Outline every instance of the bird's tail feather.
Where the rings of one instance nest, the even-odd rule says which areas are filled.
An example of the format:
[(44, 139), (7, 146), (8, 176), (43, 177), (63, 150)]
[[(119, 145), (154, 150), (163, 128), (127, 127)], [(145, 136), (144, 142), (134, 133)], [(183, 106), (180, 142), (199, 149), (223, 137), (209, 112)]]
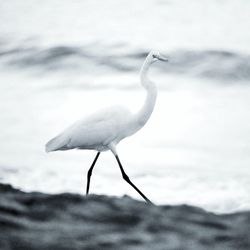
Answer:
[(56, 137), (47, 142), (45, 146), (45, 151), (48, 152), (59, 150), (63, 150), (63, 149), (67, 143), (63, 137), (59, 135), (59, 136)]

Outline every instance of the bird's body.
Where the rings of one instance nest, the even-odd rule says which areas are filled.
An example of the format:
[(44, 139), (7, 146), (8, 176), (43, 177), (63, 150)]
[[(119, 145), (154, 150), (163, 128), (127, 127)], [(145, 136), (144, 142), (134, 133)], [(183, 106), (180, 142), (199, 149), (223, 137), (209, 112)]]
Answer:
[[(142, 85), (147, 92), (147, 96), (143, 105), (139, 112), (133, 114), (125, 108), (119, 106), (106, 109), (104, 109), (90, 116), (77, 121), (57, 136), (49, 141), (46, 145), (46, 152), (75, 149), (86, 149), (99, 151), (98, 152), (97, 156), (90, 169), (90, 177), (88, 174), (88, 186), (92, 170), (96, 161), (99, 156), (100, 152), (110, 150), (115, 156), (121, 169), (123, 176), (127, 177), (121, 165), (116, 149), (116, 145), (123, 139), (133, 134), (143, 127), (148, 120), (154, 108), (157, 95), (157, 90), (155, 84), (148, 79), (147, 75), (149, 67), (155, 60), (167, 60), (158, 53), (159, 52), (151, 51), (147, 57), (142, 67), (140, 76)], [(131, 185), (148, 201), (149, 201), (128, 178), (127, 182)], [(87, 188), (87, 194), (88, 192), (88, 187)]]
[(132, 134), (133, 133), (132, 120), (133, 115), (128, 110), (123, 107), (118, 106), (113, 108), (104, 109), (88, 117), (82, 119), (73, 124), (57, 136), (51, 140), (46, 144), (46, 152), (61, 150), (67, 150), (76, 148), (79, 149), (87, 149), (100, 151), (105, 151), (110, 149), (110, 144), (116, 145), (124, 138)]

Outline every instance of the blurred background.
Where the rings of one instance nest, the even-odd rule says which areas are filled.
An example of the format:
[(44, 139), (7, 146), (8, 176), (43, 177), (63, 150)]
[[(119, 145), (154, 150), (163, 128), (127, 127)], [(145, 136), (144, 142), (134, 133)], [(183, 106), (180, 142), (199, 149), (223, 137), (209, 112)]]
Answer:
[[(145, 95), (139, 81), (139, 70), (148, 52), (152, 49), (158, 50), (169, 58), (169, 63), (158, 62), (153, 65), (149, 77), (157, 84), (159, 93), (155, 109), (151, 118), (145, 127), (135, 135), (122, 141), (117, 148), (120, 158), (129, 176), (151, 200), (158, 204), (178, 204), (187, 203), (220, 213), (250, 209), (250, 89), (249, 85), (250, 77), (250, 2), (245, 0), (206, 0), (202, 1), (160, 0), (107, 0), (103, 1), (91, 0), (43, 0), (10, 0), (0, 2), (0, 181), (28, 191), (40, 191), (52, 193), (69, 192), (85, 193), (86, 177), (87, 171), (95, 155), (93, 151), (71, 151), (46, 154), (43, 148), (46, 142), (73, 122), (101, 108), (120, 104), (135, 112), (142, 105)], [(120, 196), (126, 194), (138, 199), (138, 195), (128, 184), (123, 181), (117, 164), (112, 154), (108, 152), (101, 155), (94, 170), (90, 192), (94, 193)]]

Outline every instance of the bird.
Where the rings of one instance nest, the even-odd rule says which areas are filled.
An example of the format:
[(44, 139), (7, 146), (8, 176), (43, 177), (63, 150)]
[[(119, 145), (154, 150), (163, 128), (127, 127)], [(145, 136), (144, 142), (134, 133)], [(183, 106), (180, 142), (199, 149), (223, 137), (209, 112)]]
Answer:
[(142, 86), (146, 92), (146, 95), (144, 103), (137, 113), (133, 113), (121, 106), (114, 106), (99, 111), (74, 123), (58, 135), (47, 142), (45, 146), (45, 151), (47, 152), (69, 150), (73, 149), (90, 150), (95, 150), (97, 153), (87, 173), (86, 195), (89, 194), (90, 183), (93, 169), (101, 153), (105, 151), (111, 151), (116, 159), (122, 175), (123, 179), (136, 190), (147, 203), (153, 204), (144, 194), (130, 179), (123, 167), (117, 152), (117, 145), (121, 140), (134, 134), (146, 124), (154, 109), (157, 97), (157, 89), (156, 84), (149, 79), (148, 76), (149, 69), (152, 64), (158, 60), (167, 62), (168, 60), (165, 56), (161, 55), (159, 51), (151, 50), (147, 56), (140, 70), (140, 81)]

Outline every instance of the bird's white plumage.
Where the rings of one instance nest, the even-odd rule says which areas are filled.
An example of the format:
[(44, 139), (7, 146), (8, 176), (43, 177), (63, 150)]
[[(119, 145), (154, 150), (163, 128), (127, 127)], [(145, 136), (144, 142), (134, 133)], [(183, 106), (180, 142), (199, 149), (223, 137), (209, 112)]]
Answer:
[(49, 141), (46, 145), (46, 150), (47, 152), (59, 150), (64, 150), (76, 148), (81, 149), (92, 149), (100, 151), (109, 150), (108, 146), (112, 141), (116, 144), (122, 139), (124, 138), (129, 131), (125, 131), (123, 128), (129, 123), (129, 119), (132, 115), (128, 110), (122, 107), (117, 106), (102, 110), (88, 117), (82, 119), (78, 121), (66, 129), (60, 134), (56, 137)]
[(90, 149), (99, 151), (111, 150), (115, 155), (116, 153), (115, 146), (124, 138), (131, 135), (143, 127), (149, 118), (153, 110), (155, 104), (157, 93), (155, 85), (147, 77), (147, 73), (150, 65), (157, 60), (166, 60), (158, 52), (152, 51), (147, 57), (141, 69), (141, 83), (147, 92), (147, 97), (143, 106), (139, 112), (135, 114), (131, 114), (128, 110), (120, 106), (104, 109), (90, 116), (76, 122), (46, 144), (46, 152), (61, 150), (78, 149)]
[(90, 181), (93, 169), (101, 151), (110, 150), (114, 154), (122, 174), (124, 180), (131, 185), (150, 205), (152, 203), (129, 178), (124, 170), (116, 151), (116, 145), (124, 138), (133, 134), (143, 127), (150, 117), (154, 108), (157, 96), (157, 90), (155, 84), (148, 79), (147, 74), (150, 66), (154, 61), (161, 60), (165, 61), (166, 59), (159, 54), (159, 52), (151, 51), (142, 66), (140, 74), (141, 84), (147, 92), (147, 96), (143, 105), (139, 112), (132, 114), (126, 109), (122, 107), (113, 107), (106, 109), (104, 109), (90, 116), (78, 121), (66, 129), (60, 134), (51, 140), (46, 145), (46, 152), (61, 150), (78, 149), (86, 149), (97, 150), (98, 152), (88, 171), (87, 177), (86, 196), (89, 193)]

